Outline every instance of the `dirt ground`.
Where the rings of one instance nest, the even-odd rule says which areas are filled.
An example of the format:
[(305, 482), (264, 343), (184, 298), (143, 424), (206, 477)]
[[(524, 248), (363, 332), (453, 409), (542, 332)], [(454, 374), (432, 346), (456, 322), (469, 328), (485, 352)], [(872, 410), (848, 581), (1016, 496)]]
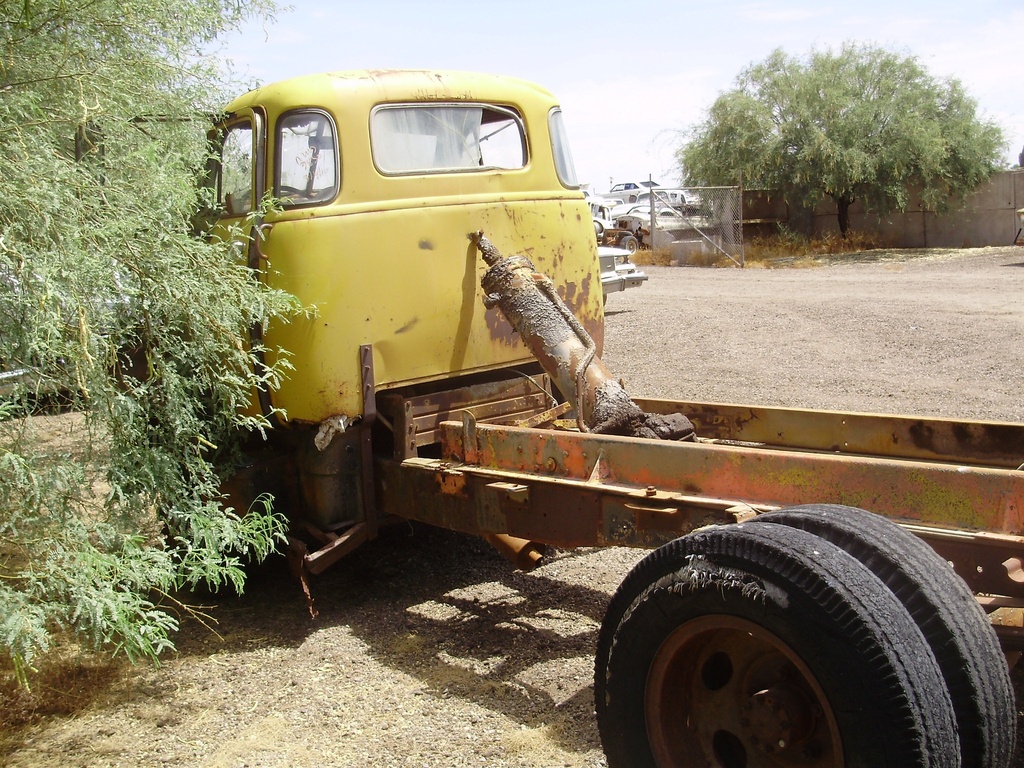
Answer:
[[(198, 596), (216, 631), (188, 619), (177, 638), (179, 650), (159, 667), (93, 663), (69, 670), (30, 696), (2, 686), (6, 732), (0, 740), (0, 763), (18, 767), (199, 766), (226, 768), (529, 766), (604, 766), (593, 715), (591, 674), (596, 634), (608, 597), (641, 553), (624, 549), (557, 551), (533, 573), (518, 572), (478, 539), (405, 524), (391, 529), (313, 583), (320, 614), (314, 621), (281, 559), (256, 569), (243, 598)], [(1021, 380), (1024, 360), (1024, 248), (881, 253), (846, 263), (787, 269), (647, 268), (647, 285), (609, 298), (605, 362), (635, 395), (1017, 421), (1024, 421)]]

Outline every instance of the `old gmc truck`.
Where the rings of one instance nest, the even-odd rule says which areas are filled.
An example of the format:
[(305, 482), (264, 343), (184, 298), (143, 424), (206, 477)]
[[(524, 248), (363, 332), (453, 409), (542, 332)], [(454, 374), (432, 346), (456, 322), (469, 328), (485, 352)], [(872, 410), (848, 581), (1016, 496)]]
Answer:
[(1007, 662), (1021, 638), (995, 632), (986, 611), (1024, 606), (1024, 425), (633, 399), (602, 362), (603, 318), (601, 279), (591, 214), (577, 184), (561, 110), (553, 94), (526, 81), (480, 74), (436, 71), (354, 71), (304, 77), (259, 88), (232, 101), (213, 135), (220, 155), (215, 175), (222, 238), (243, 231), (253, 277), (290, 292), (315, 311), (299, 318), (250, 329), (254, 350), (287, 350), (295, 371), (278, 387), (255, 392), (251, 403), (273, 426), (249, 440), (247, 457), (228, 486), (237, 507), (266, 491), (291, 521), (288, 557), (304, 584), (392, 522), (411, 519), (481, 535), (524, 569), (543, 556), (544, 546), (636, 546), (652, 550), (625, 578), (608, 605), (596, 648), (594, 690), (599, 730), (610, 766), (839, 766), (873, 768), (1008, 766), (1014, 749), (1016, 711)]

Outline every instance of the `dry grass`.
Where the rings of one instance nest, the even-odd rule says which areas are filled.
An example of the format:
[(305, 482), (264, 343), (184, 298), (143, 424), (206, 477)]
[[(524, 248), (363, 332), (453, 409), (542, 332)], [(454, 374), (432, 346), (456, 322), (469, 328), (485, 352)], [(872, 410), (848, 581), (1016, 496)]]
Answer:
[(644, 249), (637, 252), (631, 256), (631, 261), (638, 265), (646, 265), (671, 266), (671, 254), (668, 248), (659, 248), (652, 250)]
[(772, 236), (754, 238), (744, 243), (744, 259), (746, 266), (753, 266), (765, 268), (784, 267), (790, 268), (799, 267), (819, 266), (831, 257), (874, 250), (884, 246), (870, 234), (852, 232), (845, 238), (832, 234), (817, 238), (807, 238), (791, 232), (781, 232)]
[[(885, 246), (869, 234), (853, 232), (845, 239), (833, 234), (811, 239), (788, 231), (769, 236), (752, 238), (744, 243), (744, 266), (756, 268), (796, 268), (821, 266), (825, 263), (833, 262), (844, 254), (859, 254)], [(630, 259), (638, 265), (671, 266), (672, 254), (668, 248), (658, 248), (653, 250), (640, 250)], [(725, 256), (709, 262), (707, 266), (738, 266)]]

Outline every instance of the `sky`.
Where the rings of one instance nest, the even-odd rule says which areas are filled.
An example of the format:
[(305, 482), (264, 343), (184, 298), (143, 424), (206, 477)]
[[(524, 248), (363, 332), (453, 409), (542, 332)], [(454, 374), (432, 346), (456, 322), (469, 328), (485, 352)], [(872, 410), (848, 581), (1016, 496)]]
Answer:
[(676, 0), (586, 0), (475, 0), (290, 0), (290, 10), (280, 11), (273, 22), (253, 22), (223, 40), (223, 54), (247, 87), (305, 74), (352, 69), (458, 69), (509, 75), (531, 80), (552, 91), (562, 106), (579, 180), (596, 192), (607, 191), (612, 183), (650, 179), (670, 187), (680, 181), (674, 153), (718, 96), (732, 88), (741, 70), (766, 58), (776, 47), (800, 58), (812, 50), (838, 49), (844, 42), (868, 43), (917, 57), (934, 78), (957, 78), (977, 102), (979, 117), (1002, 126), (1007, 140), (1005, 161), (1015, 165), (1024, 146), (1024, 0), (888, 0), (735, 2)]

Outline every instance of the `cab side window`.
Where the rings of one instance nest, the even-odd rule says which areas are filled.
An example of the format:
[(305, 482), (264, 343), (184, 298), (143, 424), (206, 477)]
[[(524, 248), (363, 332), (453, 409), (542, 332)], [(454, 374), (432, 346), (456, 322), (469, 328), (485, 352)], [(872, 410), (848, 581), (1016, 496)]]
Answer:
[(340, 177), (340, 168), (334, 124), (330, 116), (320, 110), (304, 110), (287, 114), (280, 119), (278, 126), (274, 194), (284, 208), (323, 204), (334, 199), (338, 192)]
[(251, 124), (247, 122), (229, 126), (222, 139), (221, 156), (217, 193), (219, 206), (226, 216), (242, 216), (251, 211), (253, 198), (254, 132)]

